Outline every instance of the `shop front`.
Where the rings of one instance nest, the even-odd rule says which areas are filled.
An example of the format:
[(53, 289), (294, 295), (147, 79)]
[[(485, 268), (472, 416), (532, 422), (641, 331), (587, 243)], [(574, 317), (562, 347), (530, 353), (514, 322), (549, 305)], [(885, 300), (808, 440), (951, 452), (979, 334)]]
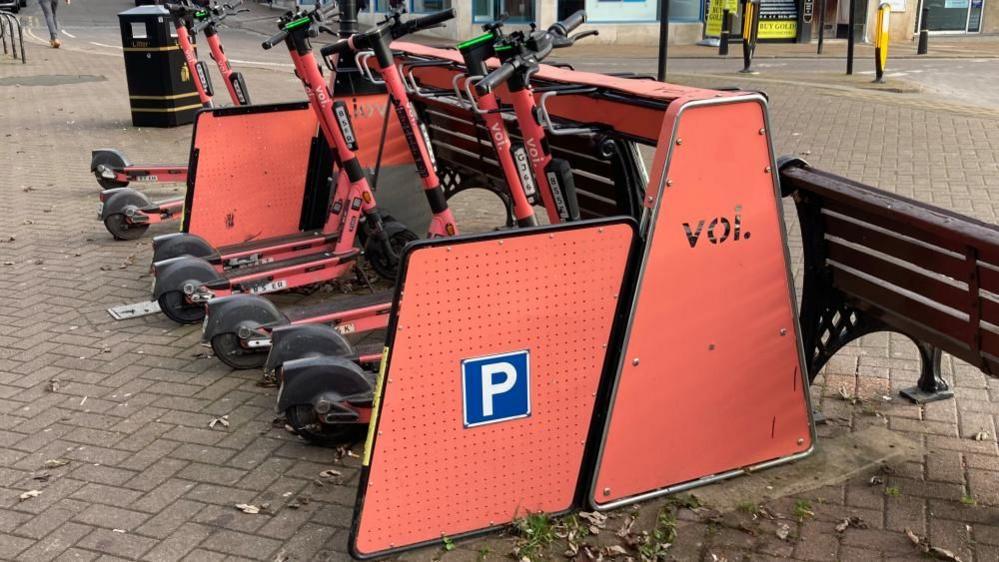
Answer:
[(977, 33), (982, 31), (982, 24), (985, 0), (922, 0), (923, 6), (921, 28), (931, 32), (950, 33)]
[[(587, 42), (638, 45), (647, 45), (658, 40), (660, 0), (372, 0), (359, 16), (360, 23), (369, 24), (377, 21), (389, 6), (401, 1), (409, 13), (420, 14), (454, 7), (457, 19), (443, 28), (434, 30), (429, 34), (458, 41), (464, 40), (480, 34), (482, 24), (506, 15), (508, 26), (515, 28), (534, 22), (544, 26), (584, 8), (588, 16), (588, 25), (600, 30), (600, 35)], [(674, 43), (693, 43), (702, 38), (706, 0), (669, 0), (670, 41)], [(795, 0), (781, 0), (793, 3)]]

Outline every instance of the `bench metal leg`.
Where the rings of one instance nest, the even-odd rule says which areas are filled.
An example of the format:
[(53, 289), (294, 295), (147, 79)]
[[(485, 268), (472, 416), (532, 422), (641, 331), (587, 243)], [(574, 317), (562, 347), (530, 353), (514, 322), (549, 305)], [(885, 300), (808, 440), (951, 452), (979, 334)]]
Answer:
[(921, 374), (916, 386), (900, 390), (900, 395), (917, 404), (922, 404), (952, 398), (954, 393), (941, 375), (941, 365), (942, 353), (940, 349), (932, 345), (917, 341), (916, 344), (919, 351), (921, 362)]

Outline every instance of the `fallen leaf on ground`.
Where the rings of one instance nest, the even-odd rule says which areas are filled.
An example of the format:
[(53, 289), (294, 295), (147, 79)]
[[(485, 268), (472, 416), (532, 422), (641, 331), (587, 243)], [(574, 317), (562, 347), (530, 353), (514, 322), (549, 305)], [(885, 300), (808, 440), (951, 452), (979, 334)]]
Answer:
[(47, 473), (44, 473), (33, 476), (32, 479), (34, 480), (42, 482), (48, 482), (51, 477), (51, 475)]
[(786, 523), (782, 523), (776, 530), (776, 535), (782, 540), (787, 540), (790, 534), (790, 528)]
[(39, 496), (42, 492), (39, 490), (31, 490), (21, 494), (19, 497), (19, 501), (23, 501)]
[(261, 508), (257, 506), (248, 504), (237, 504), (235, 507), (245, 513), (252, 514), (256, 514), (260, 513)]
[(580, 512), (579, 517), (585, 520), (594, 525), (602, 527), (606, 524), (607, 516), (598, 512)]
[(910, 541), (922, 552), (931, 556), (939, 560), (943, 560), (953, 562), (962, 562), (961, 558), (951, 551), (931, 545), (928, 539), (917, 534), (907, 528), (905, 532)]
[(867, 528), (867, 524), (863, 520), (863, 519), (857, 516), (851, 516), (844, 519), (836, 525), (836, 531), (841, 533), (850, 527), (861, 529)]
[(929, 553), (935, 558), (941, 560), (956, 562), (963, 562), (957, 555), (950, 551), (939, 547), (930, 546)]
[(622, 525), (617, 532), (617, 536), (622, 538), (626, 537), (631, 534), (632, 528), (634, 525), (636, 520), (634, 516), (629, 516)]

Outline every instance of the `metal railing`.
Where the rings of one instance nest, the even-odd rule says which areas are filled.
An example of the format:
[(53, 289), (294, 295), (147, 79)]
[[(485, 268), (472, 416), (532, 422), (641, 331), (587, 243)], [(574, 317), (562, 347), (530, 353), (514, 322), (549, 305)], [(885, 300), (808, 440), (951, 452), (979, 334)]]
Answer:
[[(26, 54), (24, 45), (22, 24), (14, 14), (8, 12), (0, 11), (0, 42), (2, 45), (4, 55), (11, 55), (16, 61), (19, 53), (22, 64), (26, 64)], [(10, 45), (9, 50), (8, 48), (8, 38)]]

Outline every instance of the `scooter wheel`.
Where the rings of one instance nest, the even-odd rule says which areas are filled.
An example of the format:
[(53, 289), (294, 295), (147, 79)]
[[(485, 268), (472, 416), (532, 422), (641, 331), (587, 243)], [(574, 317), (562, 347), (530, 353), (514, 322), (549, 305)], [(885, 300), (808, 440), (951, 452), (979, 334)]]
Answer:
[(263, 366), (267, 358), (267, 348), (248, 348), (242, 345), (238, 334), (227, 332), (212, 337), (211, 346), (215, 356), (225, 364), (234, 369), (243, 370), (259, 368)]
[(299, 404), (289, 407), (285, 412), (288, 423), (296, 433), (311, 443), (321, 445), (334, 445), (348, 442), (357, 432), (360, 426), (356, 424), (338, 424), (334, 425), (322, 423), (311, 404)]
[(162, 312), (170, 319), (175, 322), (181, 324), (195, 324), (202, 321), (206, 314), (204, 305), (194, 304), (187, 302), (184, 293), (178, 290), (174, 290), (165, 292), (157, 299)]
[(112, 235), (116, 240), (134, 240), (139, 238), (149, 229), (149, 224), (141, 223), (130, 223), (125, 215), (119, 213), (115, 213), (108, 216), (104, 221), (105, 227)]
[(419, 239), (418, 235), (405, 227), (402, 223), (392, 221), (384, 224), (385, 233), (389, 238), (389, 244), (391, 248), (391, 254), (387, 253), (383, 245), (373, 239), (368, 239), (365, 248), (365, 255), (367, 260), (378, 275), (385, 280), (393, 282), (397, 279), (402, 251), (408, 243)]
[[(125, 162), (113, 151), (102, 151), (94, 160), (91, 164), (95, 167), (102, 165), (115, 169), (119, 169), (125, 167)], [(99, 173), (95, 172), (95, 176), (98, 183), (102, 189), (110, 189), (124, 187), (129, 185), (128, 181), (123, 182), (112, 179), (103, 178)]]

